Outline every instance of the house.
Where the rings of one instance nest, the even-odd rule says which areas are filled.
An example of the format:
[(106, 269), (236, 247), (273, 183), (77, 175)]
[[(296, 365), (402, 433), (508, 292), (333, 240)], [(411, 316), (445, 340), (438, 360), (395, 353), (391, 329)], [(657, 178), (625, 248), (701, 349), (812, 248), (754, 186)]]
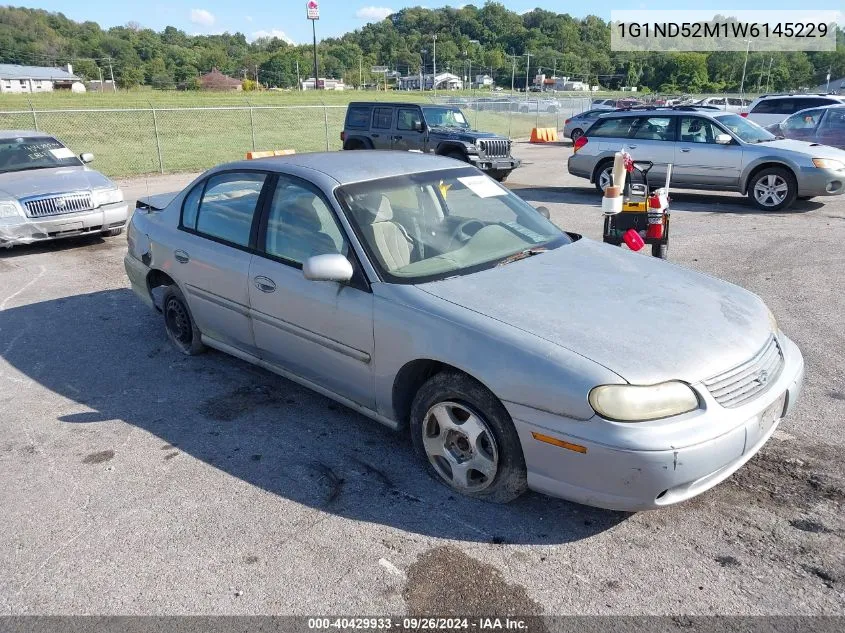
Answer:
[[(342, 79), (326, 78), (318, 78), (317, 87), (323, 90), (338, 91), (342, 91), (345, 89), (345, 85)], [(315, 89), (315, 82), (313, 77), (301, 81), (301, 88), (303, 91)]]
[(219, 91), (242, 91), (242, 84), (241, 80), (230, 77), (218, 71), (217, 68), (213, 68), (211, 72), (200, 76), (200, 85), (202, 90)]
[(492, 87), (494, 84), (494, 79), (490, 76), (486, 74), (481, 75), (476, 75), (474, 83), (478, 88), (485, 87)]
[(51, 92), (61, 90), (65, 90), (73, 92), (85, 92), (85, 88), (80, 77), (73, 75), (73, 67), (69, 64), (62, 68), (50, 67), (25, 66), (9, 64), (0, 64), (0, 93), (28, 93)]

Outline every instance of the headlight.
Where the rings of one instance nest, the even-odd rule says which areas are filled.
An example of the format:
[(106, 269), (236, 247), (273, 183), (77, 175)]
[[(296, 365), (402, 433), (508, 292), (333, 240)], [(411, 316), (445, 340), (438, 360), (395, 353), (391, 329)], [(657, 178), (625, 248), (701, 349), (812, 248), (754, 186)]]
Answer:
[(590, 406), (602, 417), (621, 422), (636, 422), (663, 418), (688, 412), (698, 408), (699, 404), (696, 394), (688, 385), (675, 381), (648, 386), (626, 385), (604, 385), (593, 388), (589, 395)]
[(0, 219), (9, 218), (17, 218), (23, 215), (18, 204), (13, 201), (0, 201)]
[(95, 189), (93, 192), (93, 201), (94, 207), (99, 207), (103, 205), (118, 203), (123, 201), (123, 196), (122, 192), (118, 187), (113, 189)]
[(838, 160), (825, 158), (813, 158), (812, 161), (815, 167), (823, 169), (831, 169), (838, 170), (845, 169), (845, 163)]
[(778, 324), (776, 319), (774, 315), (771, 311), (772, 310), (768, 310), (768, 316), (770, 324), (771, 329), (773, 333), (777, 333), (778, 331)]

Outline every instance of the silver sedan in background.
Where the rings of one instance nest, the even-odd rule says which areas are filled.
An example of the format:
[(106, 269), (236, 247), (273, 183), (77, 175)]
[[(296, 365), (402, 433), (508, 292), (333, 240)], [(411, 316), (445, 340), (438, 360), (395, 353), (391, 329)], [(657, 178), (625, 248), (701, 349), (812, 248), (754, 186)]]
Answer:
[(461, 494), (504, 503), (531, 489), (591, 505), (626, 510), (656, 508), (688, 499), (728, 478), (763, 446), (799, 397), (805, 369), (802, 355), (758, 297), (732, 284), (678, 266), (564, 232), (549, 221), (547, 211), (535, 208), (474, 168), (443, 157), (397, 152), (338, 152), (239, 162), (213, 168), (170, 199), (141, 200), (130, 224), (125, 265), (133, 289), (145, 303), (163, 313), (166, 334), (181, 352), (194, 355), (209, 346), (285, 376), (392, 428), (409, 429), (413, 444), (433, 477)]
[(117, 185), (100, 173), (86, 166), (95, 158), (89, 152), (77, 156), (57, 139), (38, 131), (0, 131), (0, 245), (7, 246), (84, 235), (96, 234), (114, 236), (122, 232), (128, 218), (128, 208)]

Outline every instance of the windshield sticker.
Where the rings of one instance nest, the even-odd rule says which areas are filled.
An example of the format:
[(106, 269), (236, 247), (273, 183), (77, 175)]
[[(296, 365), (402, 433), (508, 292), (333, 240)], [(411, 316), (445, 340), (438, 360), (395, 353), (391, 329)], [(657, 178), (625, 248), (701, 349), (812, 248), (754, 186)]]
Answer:
[(441, 180), (439, 184), (439, 189), (442, 196), (445, 200), (447, 193), (452, 186), (451, 184), (447, 184), (445, 183)]
[(57, 159), (65, 159), (72, 158), (76, 155), (69, 149), (64, 147), (59, 147), (61, 148), (49, 149), (50, 153)]
[(504, 226), (523, 237), (526, 238), (534, 243), (538, 243), (546, 241), (546, 237), (519, 224), (515, 221), (504, 223)]
[(488, 177), (483, 175), (458, 178), (457, 180), (473, 192), (477, 197), (484, 198), (507, 195), (508, 191), (500, 186), (494, 181)]

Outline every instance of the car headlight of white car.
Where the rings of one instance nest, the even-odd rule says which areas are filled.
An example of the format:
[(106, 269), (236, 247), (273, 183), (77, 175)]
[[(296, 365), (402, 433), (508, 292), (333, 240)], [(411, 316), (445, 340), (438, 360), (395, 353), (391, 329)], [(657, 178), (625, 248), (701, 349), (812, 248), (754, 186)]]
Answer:
[(13, 200), (0, 200), (0, 221), (5, 221), (11, 219), (17, 219), (23, 217), (22, 211), (18, 203)]
[(589, 395), (590, 406), (601, 416), (611, 420), (623, 422), (638, 422), (663, 418), (689, 412), (699, 407), (698, 395), (687, 384), (677, 381), (670, 381), (658, 384), (645, 386), (637, 385), (603, 385), (593, 388)]
[(111, 189), (97, 189), (93, 190), (93, 205), (95, 208), (104, 205), (123, 202), (123, 196), (122, 191), (118, 188), (113, 188)]
[(833, 159), (825, 158), (812, 158), (813, 165), (817, 168), (824, 169), (841, 170), (845, 169), (845, 164), (841, 161)]

